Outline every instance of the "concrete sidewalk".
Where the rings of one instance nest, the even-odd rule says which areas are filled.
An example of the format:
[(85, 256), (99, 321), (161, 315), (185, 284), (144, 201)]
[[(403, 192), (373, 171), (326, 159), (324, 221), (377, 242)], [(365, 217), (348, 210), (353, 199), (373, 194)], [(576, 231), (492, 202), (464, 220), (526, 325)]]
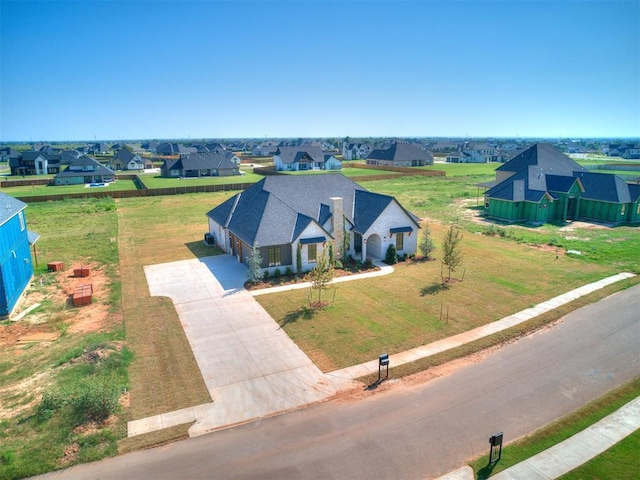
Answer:
[[(489, 478), (499, 480), (549, 480), (558, 478), (601, 454), (632, 433), (640, 428), (640, 397), (633, 400), (595, 424), (558, 444), (526, 460), (493, 475)], [(439, 480), (474, 480), (475, 476), (471, 467), (466, 466), (439, 477)]]
[[(529, 320), (554, 309), (564, 304), (624, 279), (634, 277), (632, 273), (621, 273), (575, 289), (500, 320), (482, 326), (469, 331), (400, 353), (390, 355), (390, 368), (416, 361), (477, 340), (504, 330)], [(365, 363), (330, 372), (326, 374), (333, 382), (338, 384), (342, 380), (351, 380), (378, 372), (378, 360), (376, 359)]]

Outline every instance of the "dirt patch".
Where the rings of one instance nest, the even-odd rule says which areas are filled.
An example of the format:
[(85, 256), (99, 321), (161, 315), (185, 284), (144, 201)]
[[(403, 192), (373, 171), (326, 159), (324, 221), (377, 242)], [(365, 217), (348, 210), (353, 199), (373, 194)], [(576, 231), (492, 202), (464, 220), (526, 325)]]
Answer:
[[(10, 322), (0, 326), (0, 347), (5, 348), (20, 346), (20, 343), (32, 343), (39, 340), (43, 342), (55, 340), (54, 335), (58, 335), (61, 326), (65, 326), (69, 333), (89, 333), (109, 330), (112, 326), (121, 322), (121, 313), (109, 312), (109, 277), (96, 264), (81, 264), (90, 268), (90, 275), (86, 277), (74, 277), (74, 269), (81, 265), (74, 265), (63, 271), (54, 273), (44, 279), (38, 279), (29, 286), (23, 299), (14, 313), (13, 318), (38, 302), (43, 305), (16, 322)], [(90, 304), (78, 307), (73, 306), (71, 296), (78, 286), (91, 283), (93, 287), (93, 298)]]

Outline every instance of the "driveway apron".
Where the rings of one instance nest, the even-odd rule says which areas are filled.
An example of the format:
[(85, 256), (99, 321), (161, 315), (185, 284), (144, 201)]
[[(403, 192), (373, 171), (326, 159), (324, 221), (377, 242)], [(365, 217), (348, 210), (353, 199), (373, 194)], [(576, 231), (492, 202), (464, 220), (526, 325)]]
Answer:
[(322, 373), (288, 336), (243, 286), (247, 276), (247, 268), (229, 254), (144, 267), (151, 296), (167, 296), (172, 299), (213, 402), (200, 415), (190, 434), (201, 434), (218, 428), (293, 409), (325, 399), (335, 394), (335, 389)]

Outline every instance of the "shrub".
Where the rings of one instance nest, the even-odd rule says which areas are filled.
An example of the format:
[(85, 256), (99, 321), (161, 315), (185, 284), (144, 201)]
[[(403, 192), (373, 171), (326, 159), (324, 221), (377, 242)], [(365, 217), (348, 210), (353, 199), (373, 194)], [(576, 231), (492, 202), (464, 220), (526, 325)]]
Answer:
[(335, 268), (338, 269), (344, 269), (342, 261), (338, 260), (336, 260), (335, 263)]
[(79, 386), (77, 394), (73, 396), (70, 402), (75, 411), (89, 420), (100, 422), (106, 420), (109, 416), (117, 411), (119, 405), (118, 401), (119, 399), (120, 389), (116, 381), (108, 377), (99, 377), (97, 378), (89, 378), (84, 383)]
[(373, 263), (371, 259), (369, 258), (367, 258), (364, 263), (364, 268), (367, 269), (373, 268)]
[(278, 268), (276, 268), (274, 272), (274, 277), (275, 279), (279, 279), (281, 276), (281, 270)]
[(265, 270), (263, 274), (263, 281), (267, 281), (268, 280), (270, 275), (268, 270)]
[(293, 269), (292, 271), (291, 267), (287, 267), (285, 271), (285, 276), (289, 277), (293, 277)]
[(385, 263), (392, 265), (396, 263), (397, 261), (397, 256), (396, 249), (395, 245), (391, 244), (390, 244), (387, 250), (385, 258)]

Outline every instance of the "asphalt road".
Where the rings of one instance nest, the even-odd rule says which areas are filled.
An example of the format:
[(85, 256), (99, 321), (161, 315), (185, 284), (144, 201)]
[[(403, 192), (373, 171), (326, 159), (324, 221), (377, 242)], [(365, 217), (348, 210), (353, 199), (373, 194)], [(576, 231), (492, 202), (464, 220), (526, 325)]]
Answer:
[(336, 400), (291, 413), (150, 450), (141, 451), (48, 475), (44, 478), (87, 479), (197, 479), (201, 478), (224, 479), (419, 479), (437, 476), (464, 465), (467, 460), (488, 450), (488, 437), (503, 430), (506, 443), (528, 433), (566, 414), (640, 374), (640, 285), (574, 312), (560, 323), (495, 351), (479, 362), (458, 368), (450, 374), (419, 385), (403, 385), (367, 395), (358, 401)]

